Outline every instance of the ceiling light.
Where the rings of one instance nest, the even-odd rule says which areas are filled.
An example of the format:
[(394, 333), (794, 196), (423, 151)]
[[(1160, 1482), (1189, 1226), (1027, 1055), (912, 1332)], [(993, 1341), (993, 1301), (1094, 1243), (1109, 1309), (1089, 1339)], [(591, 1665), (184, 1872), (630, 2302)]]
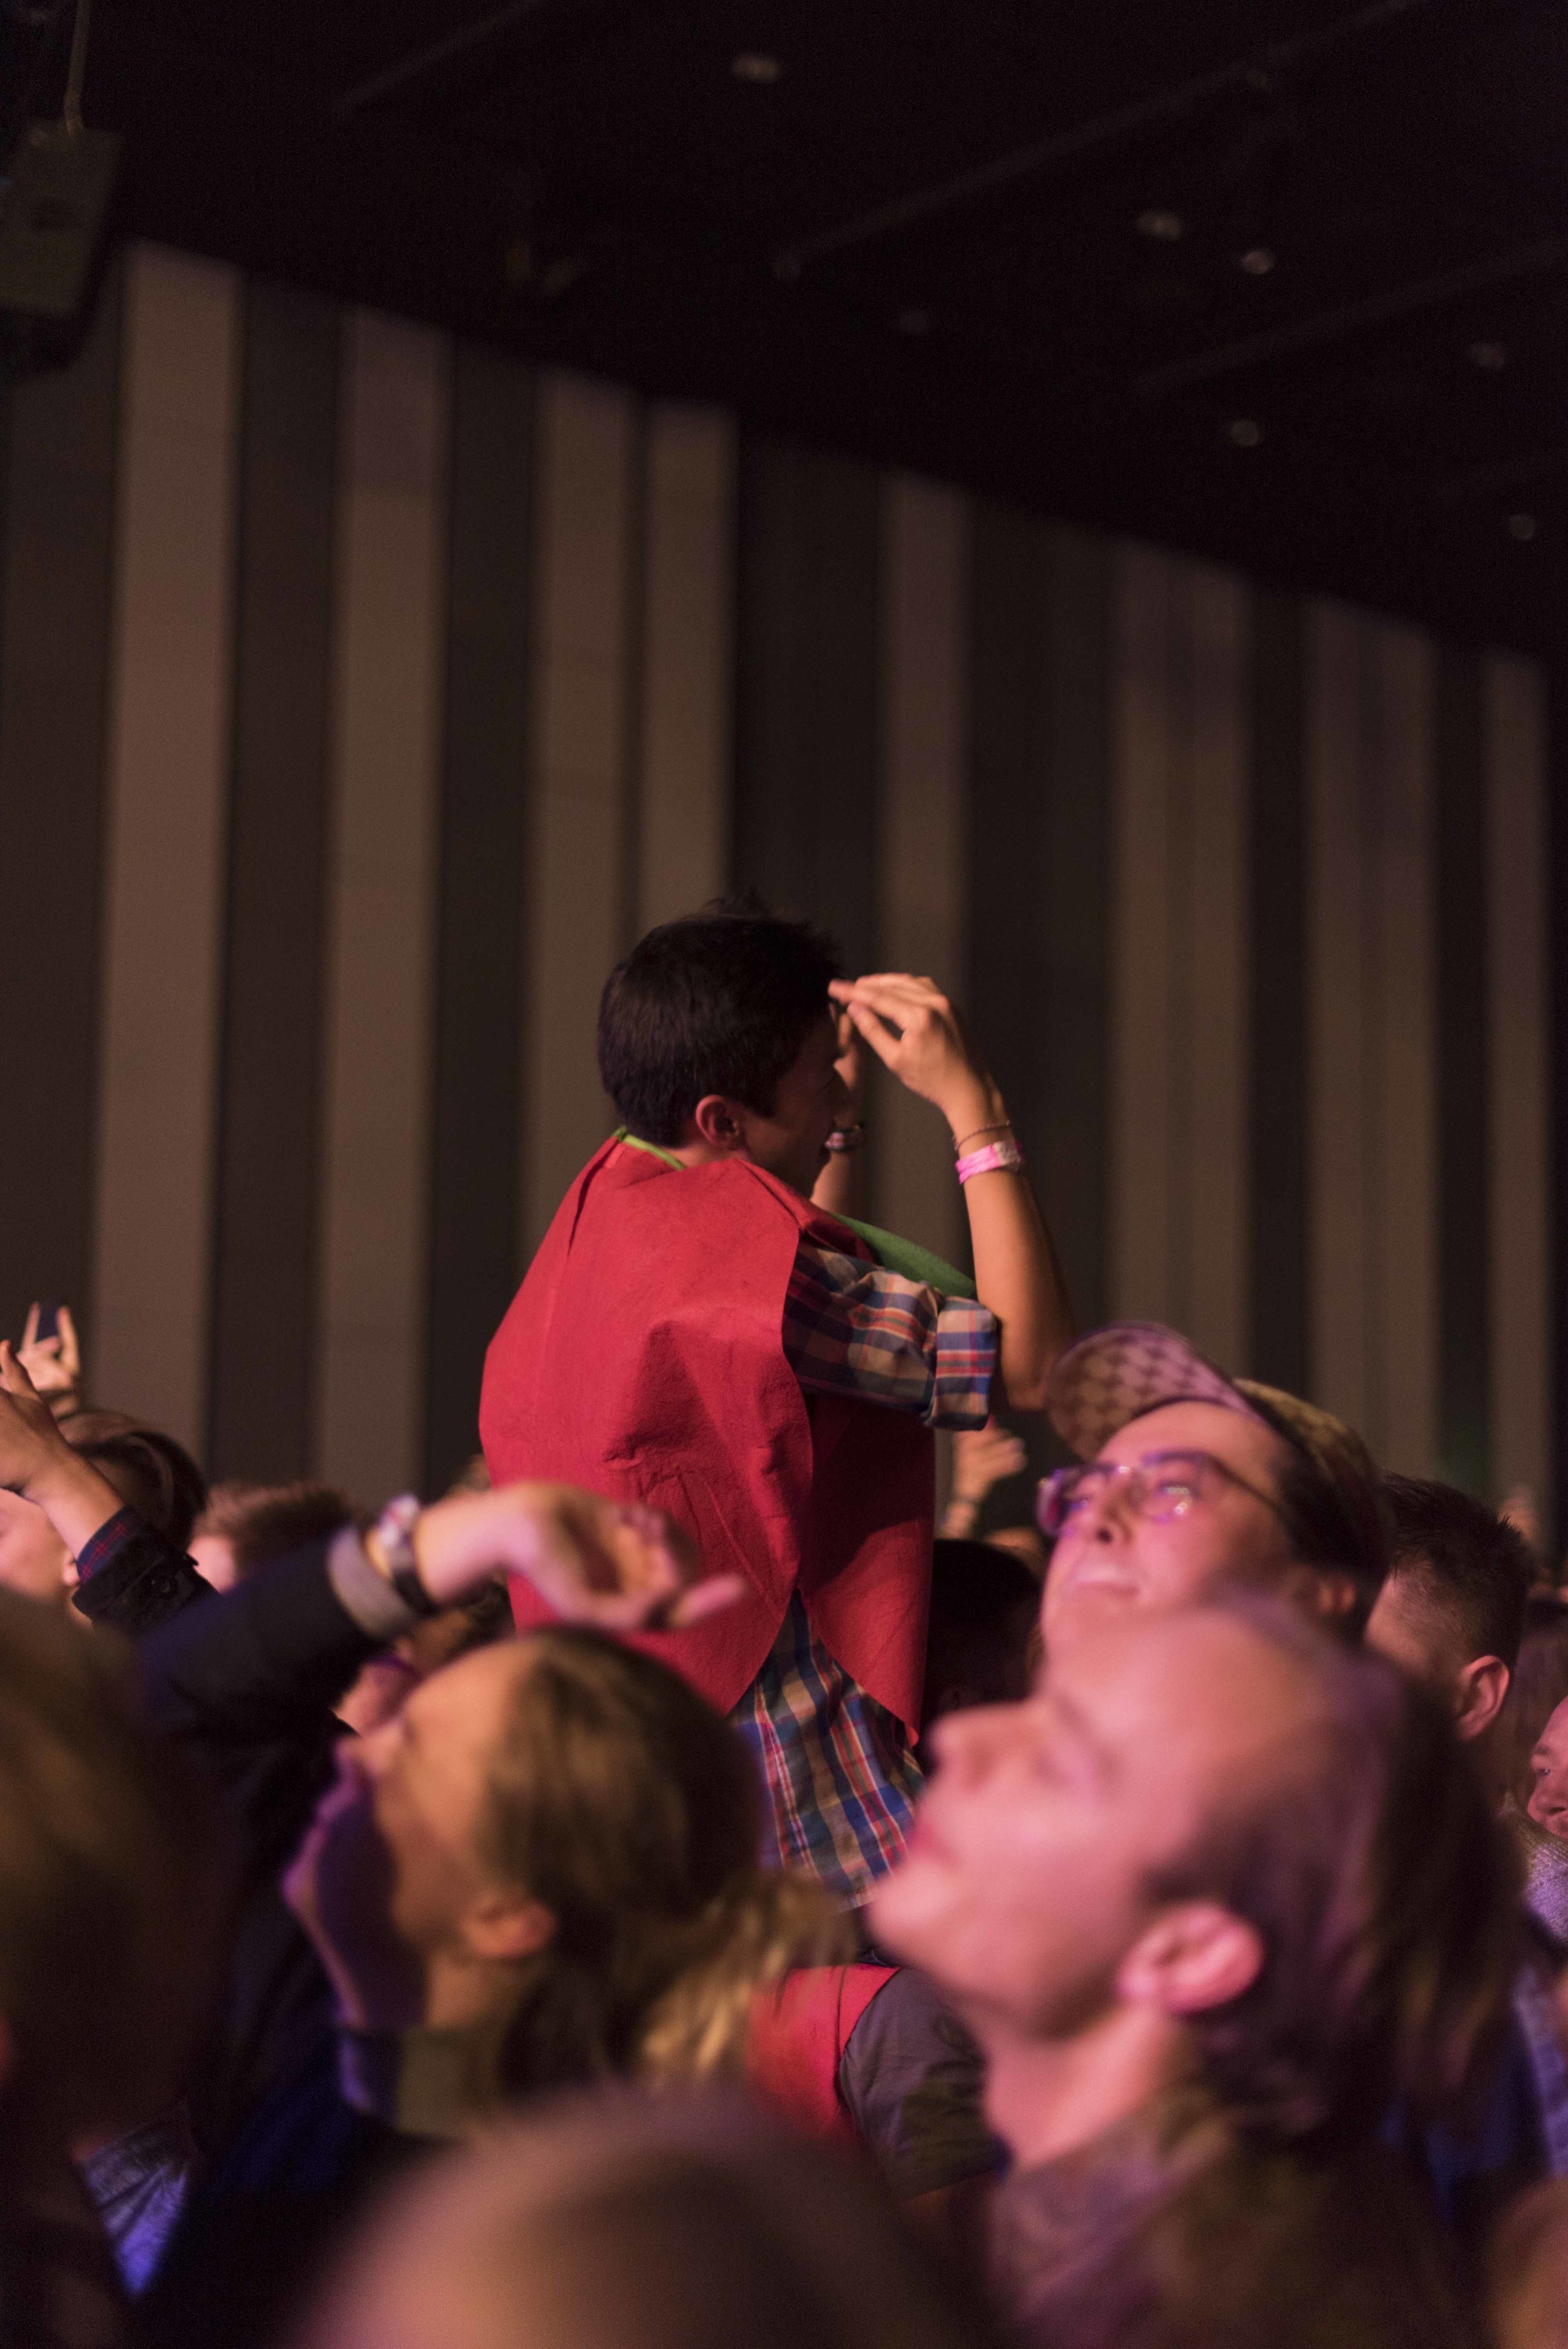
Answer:
[(1233, 444), (1240, 448), (1252, 449), (1259, 445), (1264, 436), (1262, 429), (1257, 421), (1249, 418), (1233, 419), (1228, 429), (1228, 435)]
[(1156, 241), (1172, 243), (1180, 240), (1185, 233), (1186, 224), (1182, 217), (1173, 210), (1151, 208), (1140, 212), (1136, 224), (1140, 233)]
[(734, 78), (740, 81), (757, 86), (770, 86), (780, 79), (782, 69), (779, 60), (774, 56), (764, 53), (747, 52), (737, 55), (732, 61), (731, 71)]
[(1509, 355), (1506, 347), (1497, 341), (1479, 340), (1469, 345), (1467, 356), (1473, 366), (1482, 371), (1494, 372), (1501, 370), (1508, 364)]
[(1275, 266), (1276, 257), (1272, 249), (1260, 245), (1249, 249), (1240, 256), (1240, 265), (1243, 272), (1253, 276), (1262, 276), (1271, 273)]
[(1536, 515), (1527, 512), (1516, 512), (1508, 518), (1508, 527), (1511, 536), (1518, 542), (1526, 542), (1535, 537), (1538, 526)]

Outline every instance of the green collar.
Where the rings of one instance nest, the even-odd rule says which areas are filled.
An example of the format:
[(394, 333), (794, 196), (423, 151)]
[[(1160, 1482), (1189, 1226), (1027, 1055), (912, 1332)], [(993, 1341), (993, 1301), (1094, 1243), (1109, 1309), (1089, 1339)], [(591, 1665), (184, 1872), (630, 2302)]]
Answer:
[[(832, 1217), (865, 1241), (882, 1268), (946, 1296), (973, 1299), (976, 1293), (973, 1278), (929, 1250), (874, 1226), (841, 1213)], [(612, 1138), (653, 1155), (669, 1167), (684, 1172), (686, 1163), (666, 1149), (634, 1135), (623, 1125)]]

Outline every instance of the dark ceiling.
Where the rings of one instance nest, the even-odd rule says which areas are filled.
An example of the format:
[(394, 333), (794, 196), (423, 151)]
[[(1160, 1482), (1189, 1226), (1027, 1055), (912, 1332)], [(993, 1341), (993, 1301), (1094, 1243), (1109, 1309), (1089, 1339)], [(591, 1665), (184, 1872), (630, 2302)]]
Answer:
[[(757, 422), (1073, 517), (1240, 560), (1271, 579), (1364, 597), (1450, 627), (1547, 649), (1561, 635), (1568, 521), (1568, 430), (1560, 388), (1568, 346), (1568, 10), (1551, 0), (96, 0), (85, 117), (126, 135), (118, 225), (660, 391), (718, 398)], [(57, 105), (67, 24), (60, 17), (32, 94), (36, 111)]]

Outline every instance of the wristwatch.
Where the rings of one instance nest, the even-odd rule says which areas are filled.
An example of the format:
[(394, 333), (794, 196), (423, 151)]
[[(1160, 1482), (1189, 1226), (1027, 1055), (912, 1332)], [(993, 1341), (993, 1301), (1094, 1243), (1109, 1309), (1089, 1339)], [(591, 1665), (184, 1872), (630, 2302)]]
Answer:
[(425, 1618), (441, 1611), (440, 1604), (430, 1596), (419, 1572), (413, 1539), (413, 1530), (422, 1506), (414, 1495), (402, 1495), (389, 1501), (364, 1540), (367, 1555), (413, 1614)]

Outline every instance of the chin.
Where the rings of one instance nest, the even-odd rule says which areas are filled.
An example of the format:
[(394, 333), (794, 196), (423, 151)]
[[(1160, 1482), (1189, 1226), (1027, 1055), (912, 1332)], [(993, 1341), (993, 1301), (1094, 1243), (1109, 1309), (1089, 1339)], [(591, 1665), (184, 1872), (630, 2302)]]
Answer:
[(893, 1956), (939, 1974), (942, 1952), (949, 1937), (956, 1905), (954, 1889), (941, 1868), (917, 1852), (909, 1855), (879, 1881), (867, 1908), (873, 1940)]

